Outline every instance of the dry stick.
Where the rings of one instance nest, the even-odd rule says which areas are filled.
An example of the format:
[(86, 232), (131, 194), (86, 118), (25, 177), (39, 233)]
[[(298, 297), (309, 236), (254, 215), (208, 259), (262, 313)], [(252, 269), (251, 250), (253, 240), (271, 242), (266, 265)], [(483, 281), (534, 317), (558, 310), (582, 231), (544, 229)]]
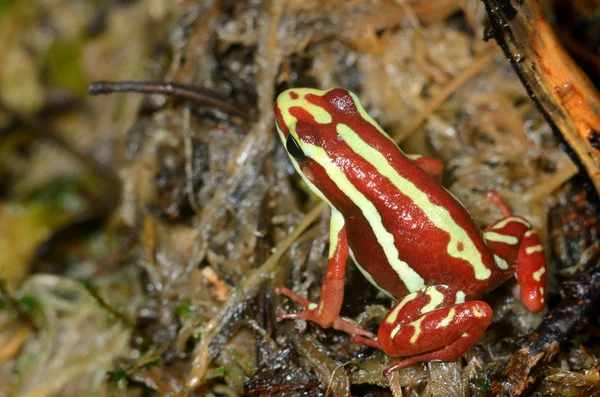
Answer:
[(228, 102), (227, 98), (219, 95), (213, 91), (205, 88), (165, 82), (123, 81), (118, 82), (99, 81), (88, 84), (88, 93), (93, 96), (110, 94), (115, 93), (133, 93), (156, 94), (186, 99), (200, 104), (214, 107), (220, 109), (226, 113), (233, 114), (246, 118), (251, 117), (245, 112)]
[(393, 140), (398, 144), (402, 142), (416, 132), (422, 123), (442, 105), (447, 99), (467, 82), (485, 69), (491, 61), (498, 51), (494, 47), (477, 56), (473, 63), (441, 90), (413, 120), (405, 130)]
[[(52, 142), (69, 153), (84, 166), (88, 168), (99, 178), (105, 182), (109, 190), (115, 190), (122, 184), (117, 176), (87, 153), (84, 153), (69, 143), (63, 138), (61, 133), (35, 117), (30, 116), (23, 114), (7, 105), (4, 101), (0, 100), (0, 110), (8, 115), (25, 127), (31, 130), (39, 136)], [(116, 197), (119, 195), (108, 195), (108, 197)]]
[(201, 342), (199, 346), (190, 372), (187, 377), (187, 383), (184, 389), (179, 392), (176, 396), (185, 396), (197, 388), (201, 383), (205, 375), (213, 355), (209, 351), (210, 344), (226, 324), (231, 321), (238, 308), (246, 301), (253, 298), (259, 290), (262, 283), (272, 277), (273, 272), (279, 268), (279, 260), (296, 239), (318, 218), (327, 207), (326, 202), (322, 202), (317, 205), (304, 217), (291, 234), (290, 234), (278, 244), (274, 253), (258, 268), (238, 286), (233, 290), (229, 298), (217, 314), (204, 328)]

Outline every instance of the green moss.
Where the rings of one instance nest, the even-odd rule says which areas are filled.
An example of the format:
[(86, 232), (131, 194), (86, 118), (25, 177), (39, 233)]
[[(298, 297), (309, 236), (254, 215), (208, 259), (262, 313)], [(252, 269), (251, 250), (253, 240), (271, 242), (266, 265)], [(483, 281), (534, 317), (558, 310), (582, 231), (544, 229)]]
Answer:
[(175, 310), (175, 314), (180, 317), (185, 316), (187, 316), (191, 314), (197, 310), (196, 306), (193, 305), (189, 303), (183, 303), (179, 305), (178, 305)]
[(40, 302), (35, 298), (27, 295), (20, 298), (18, 302), (21, 309), (26, 313), (31, 313), (39, 309), (41, 306)]
[(106, 373), (110, 380), (114, 381), (118, 381), (124, 379), (126, 379), (126, 374), (125, 370), (121, 369), (117, 369), (112, 371), (107, 371), (107, 373)]

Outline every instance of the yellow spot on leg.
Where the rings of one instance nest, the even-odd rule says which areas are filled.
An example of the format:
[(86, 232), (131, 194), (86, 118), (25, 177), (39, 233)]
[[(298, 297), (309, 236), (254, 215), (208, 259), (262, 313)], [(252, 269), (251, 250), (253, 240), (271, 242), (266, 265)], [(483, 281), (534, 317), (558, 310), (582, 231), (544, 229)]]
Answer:
[(454, 317), (456, 312), (454, 308), (451, 308), (446, 317), (439, 322), (439, 327), (443, 328), (449, 325), (452, 320)]
[(416, 293), (409, 294), (404, 297), (396, 306), (393, 310), (387, 317), (386, 322), (390, 324), (396, 323), (397, 321), (397, 317), (400, 310), (409, 302), (416, 297), (419, 292), (414, 292)]
[(484, 238), (489, 241), (505, 243), (506, 244), (513, 245), (517, 244), (519, 240), (516, 237), (489, 231), (488, 231), (484, 233)]
[(540, 245), (535, 245), (537, 246), (528, 247), (526, 248), (526, 252), (527, 254), (531, 254), (536, 252), (540, 252), (543, 251), (543, 247)]
[(508, 264), (504, 259), (497, 255), (494, 255), (495, 262), (498, 268), (504, 270), (508, 269), (509, 265)]
[(541, 279), (541, 278), (545, 272), (546, 271), (544, 266), (542, 266), (539, 270), (533, 273), (533, 278), (534, 280), (539, 282)]
[(409, 325), (411, 325), (414, 327), (415, 331), (413, 335), (410, 340), (410, 343), (413, 344), (416, 342), (420, 334), (421, 330), (421, 322), (424, 320), (425, 316), (423, 316), (418, 319), (410, 323)]
[(434, 287), (426, 289), (425, 293), (430, 297), (430, 302), (421, 309), (421, 313), (426, 313), (436, 309), (443, 301), (444, 297), (442, 293), (437, 290), (436, 287)]

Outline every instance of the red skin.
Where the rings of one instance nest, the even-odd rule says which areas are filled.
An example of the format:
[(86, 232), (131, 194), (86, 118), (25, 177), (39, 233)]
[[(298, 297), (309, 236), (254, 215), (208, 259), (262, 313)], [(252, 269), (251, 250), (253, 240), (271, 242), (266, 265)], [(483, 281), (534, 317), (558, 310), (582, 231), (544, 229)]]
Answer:
[[(341, 253), (330, 258), (318, 308), (314, 310), (308, 309), (309, 302), (283, 287), (277, 290), (307, 307), (303, 312), (283, 315), (279, 318), (303, 318), (357, 335), (356, 341), (378, 348), (393, 356), (413, 356), (389, 368), (387, 372), (419, 361), (456, 359), (477, 342), (491, 321), (493, 313), (487, 304), (476, 300), (508, 279), (517, 271), (519, 282), (526, 296), (525, 303), (530, 311), (540, 311), (543, 307), (543, 296), (539, 292), (539, 286), (545, 286), (545, 277), (539, 282), (534, 280), (532, 274), (546, 263), (542, 254), (525, 256), (525, 248), (539, 244), (539, 238), (533, 233), (525, 239), (524, 234), (531, 229), (520, 223), (511, 222), (497, 232), (517, 237), (522, 244), (512, 245), (497, 243), (487, 245), (479, 229), (468, 212), (440, 185), (435, 176), (440, 174), (439, 162), (425, 157), (412, 161), (401, 152), (396, 145), (360, 115), (352, 98), (345, 89), (333, 89), (322, 96), (307, 94), (304, 99), (327, 110), (333, 121), (329, 124), (318, 124), (303, 107), (291, 107), (288, 112), (297, 119), (296, 133), (303, 142), (314, 144), (324, 149), (332, 161), (340, 167), (350, 181), (375, 207), (381, 216), (384, 228), (392, 234), (400, 259), (410, 265), (424, 280), (425, 286), (437, 286), (444, 296), (443, 303), (427, 314), (420, 311), (431, 299), (425, 294), (405, 305), (391, 324), (384, 321), (379, 330), (379, 338), (339, 318), (343, 295), (343, 281), (348, 250), (352, 250), (356, 260), (380, 287), (399, 299), (410, 293), (398, 275), (389, 264), (382, 248), (360, 208), (337, 187), (320, 164), (309, 158), (297, 160), (304, 174), (328, 199), (343, 216), (346, 224), (339, 233), (336, 251)], [(453, 219), (468, 235), (481, 255), (483, 264), (491, 273), (491, 278), (478, 280), (469, 262), (449, 255), (446, 250), (451, 236), (431, 222), (423, 210), (372, 165), (354, 152), (347, 143), (339, 139), (336, 129), (338, 123), (344, 124), (357, 133), (363, 141), (383, 154), (393, 168), (427, 195), (432, 204), (445, 208)], [(419, 337), (415, 343), (409, 342), (415, 331), (415, 326), (401, 327), (399, 331), (391, 332), (399, 325), (405, 325), (422, 317)], [(276, 122), (286, 138), (289, 134), (280, 110), (276, 107)], [(508, 270), (501, 270), (495, 265), (494, 253), (510, 263)], [(454, 312), (450, 326), (438, 327), (439, 323), (450, 314), (452, 307)], [(467, 302), (456, 304), (457, 291), (463, 291)], [(291, 99), (297, 99), (297, 94), (291, 92)]]

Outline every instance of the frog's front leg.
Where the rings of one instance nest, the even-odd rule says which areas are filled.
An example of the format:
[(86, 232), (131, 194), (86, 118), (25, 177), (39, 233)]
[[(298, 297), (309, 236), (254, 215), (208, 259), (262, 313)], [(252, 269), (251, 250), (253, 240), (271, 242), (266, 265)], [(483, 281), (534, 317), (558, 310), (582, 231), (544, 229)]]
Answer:
[(438, 360), (447, 361), (456, 360), (476, 343), (492, 321), (493, 313), (488, 304), (482, 301), (463, 301), (463, 294), (445, 285), (437, 285), (428, 287), (405, 296), (399, 300), (383, 321), (378, 332), (378, 345), (374, 345), (373, 341), (358, 337), (353, 338), (355, 342), (379, 348), (391, 356), (410, 356), (387, 368), (384, 372), (386, 375), (397, 369), (403, 368), (417, 362)]
[(494, 253), (494, 258), (499, 269), (510, 273), (515, 272), (520, 289), (521, 300), (526, 308), (532, 312), (538, 312), (542, 310), (545, 304), (545, 288), (547, 280), (547, 273), (546, 262), (540, 239), (528, 221), (522, 217), (512, 215), (496, 191), (491, 191), (488, 196), (498, 206), (505, 217), (485, 229), (484, 236), (486, 243)]
[(320, 299), (318, 304), (309, 301), (283, 286), (276, 287), (276, 292), (286, 296), (295, 302), (304, 306), (305, 310), (295, 313), (280, 314), (276, 317), (278, 321), (285, 319), (305, 319), (316, 323), (325, 328), (330, 327), (354, 335), (361, 335), (370, 339), (377, 338), (374, 334), (361, 328), (349, 320), (339, 317), (344, 295), (344, 285), (347, 259), (349, 254), (349, 250), (344, 220), (342, 215), (337, 210), (332, 209), (330, 225), (330, 244), (328, 264), (321, 291)]

